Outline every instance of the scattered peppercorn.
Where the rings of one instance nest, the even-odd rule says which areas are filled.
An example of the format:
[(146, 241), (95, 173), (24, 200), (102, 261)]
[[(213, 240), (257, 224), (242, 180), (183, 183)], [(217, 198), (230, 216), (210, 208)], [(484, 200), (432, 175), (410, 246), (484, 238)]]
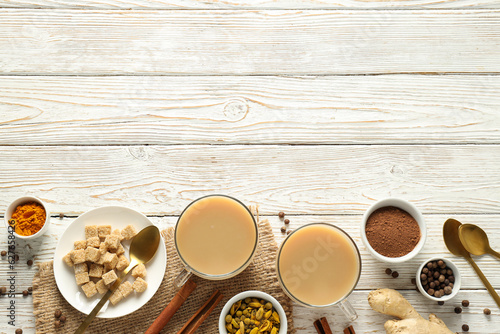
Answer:
[(293, 231), (289, 230), (287, 231), (287, 235), (291, 233)]
[(284, 218), (285, 214), (284, 212), (279, 212), (278, 214), (279, 218)]
[(19, 261), (19, 255), (15, 254), (15, 260), (16, 262)]
[(62, 315), (59, 320), (60, 320), (61, 323), (65, 323), (66, 321), (66, 317), (63, 315)]
[(28, 291), (31, 292), (32, 292), (33, 288), (32, 287), (28, 287)]
[(54, 325), (57, 329), (58, 328), (62, 325), (61, 324), (60, 320), (56, 320), (54, 323)]
[(281, 227), (281, 231), (282, 233), (286, 233), (286, 227), (282, 226), (284, 227)]
[(460, 307), (455, 307), (454, 311), (456, 314), (460, 314), (462, 312), (462, 308)]
[(487, 308), (486, 307), (483, 311), (484, 314), (486, 315), (490, 315), (491, 314), (491, 310)]
[(467, 300), (463, 300), (462, 303), (463, 308), (464, 307), (468, 307), (469, 305), (469, 301)]
[(388, 269), (385, 269), (385, 273), (388, 275), (391, 275), (392, 274), (392, 270), (390, 268), (386, 268)]
[(439, 306), (440, 304), (441, 306), (445, 304), (445, 302), (443, 301), (439, 301), (437, 302)]
[(29, 294), (27, 290), (24, 290), (22, 293), (24, 297), (28, 296)]
[(412, 277), (411, 282), (414, 286), (416, 283), (416, 279), (414, 278), (413, 279)]
[(5, 251), (1, 251), (1, 256), (3, 257), (7, 255), (7, 252)]
[(290, 220), (288, 219), (284, 219), (284, 224), (287, 224), (287, 226), (290, 222)]
[(23, 332), (23, 330), (18, 328), (17, 330), (16, 328), (15, 334), (22, 334)]
[(56, 310), (54, 314), (55, 317), (57, 318), (61, 317), (62, 313), (60, 310)]
[(31, 259), (27, 261), (27, 265), (30, 266), (34, 265), (33, 264), (33, 259), (32, 261)]
[(392, 276), (393, 278), (397, 278), (399, 275), (400, 274), (396, 271), (394, 271), (393, 273), (392, 271)]
[(462, 330), (466, 332), (470, 331), (469, 330), (469, 326), (467, 324), (463, 324), (465, 325), (462, 325)]
[(60, 219), (63, 219), (64, 218), (64, 214), (62, 213), (60, 213), (59, 216)]

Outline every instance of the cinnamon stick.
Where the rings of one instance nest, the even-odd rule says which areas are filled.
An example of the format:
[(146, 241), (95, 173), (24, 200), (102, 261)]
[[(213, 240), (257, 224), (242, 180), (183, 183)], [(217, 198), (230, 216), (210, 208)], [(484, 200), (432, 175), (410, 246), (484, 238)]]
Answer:
[(352, 325), (344, 329), (344, 334), (355, 334), (355, 332), (352, 326)]
[(202, 323), (210, 314), (213, 310), (219, 303), (222, 299), (222, 295), (218, 289), (213, 294), (198, 310), (186, 323), (179, 331), (177, 334), (192, 334)]
[(314, 322), (314, 325), (318, 333), (319, 334), (331, 334), (333, 333), (325, 317), (322, 317)]
[(179, 309), (196, 287), (196, 283), (189, 279), (182, 287), (156, 319), (147, 330), (144, 334), (158, 334), (166, 325), (175, 313)]

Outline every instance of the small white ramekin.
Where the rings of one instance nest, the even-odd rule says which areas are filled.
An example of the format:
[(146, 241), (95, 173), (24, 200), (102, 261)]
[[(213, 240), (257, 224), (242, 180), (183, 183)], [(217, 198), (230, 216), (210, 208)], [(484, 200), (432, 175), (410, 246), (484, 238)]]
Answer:
[(6, 228), (9, 229), (9, 221), (17, 206), (29, 202), (35, 202), (41, 205), (45, 210), (46, 214), (46, 218), (44, 224), (40, 230), (36, 233), (32, 235), (28, 236), (23, 236), (18, 234), (14, 232), (13, 233), (16, 238), (27, 240), (34, 239), (44, 234), (47, 230), (49, 226), (50, 222), (50, 214), (45, 203), (38, 198), (30, 196), (25, 196), (19, 198), (15, 200), (8, 206), (4, 216), (4, 220)]
[[(387, 198), (379, 201), (372, 205), (364, 214), (361, 225), (361, 237), (365, 246), (374, 257), (379, 260), (390, 263), (401, 263), (411, 259), (419, 253), (425, 244), (427, 234), (426, 231), (426, 224), (422, 215), (418, 209), (414, 205), (407, 201), (395, 198)], [(368, 219), (373, 212), (383, 207), (388, 207), (390, 206), (396, 207), (405, 211), (411, 215), (417, 222), (420, 228), (421, 238), (413, 250), (409, 253), (400, 257), (387, 257), (375, 251), (367, 240), (365, 228)]]
[[(448, 301), (456, 295), (460, 289), (461, 285), (461, 276), (460, 272), (458, 268), (451, 260), (441, 257), (433, 257), (428, 259), (422, 263), (418, 270), (416, 274), (416, 283), (419, 290), (425, 297), (431, 300), (436, 301)], [(439, 298), (429, 295), (424, 289), (421, 283), (420, 276), (422, 271), (424, 267), (427, 263), (433, 261), (437, 260), (443, 260), (446, 264), (453, 272), (453, 276), (455, 277), (455, 281), (453, 284), (452, 293)]]
[(263, 299), (266, 301), (271, 302), (274, 308), (278, 314), (280, 318), (280, 329), (279, 334), (287, 334), (287, 318), (285, 312), (283, 308), (280, 304), (275, 298), (268, 294), (260, 291), (253, 290), (249, 290), (238, 294), (233, 297), (226, 303), (221, 312), (219, 319), (219, 334), (227, 334), (226, 324), (225, 319), (226, 315), (229, 314), (231, 306), (238, 301), (247, 298), (254, 298)]

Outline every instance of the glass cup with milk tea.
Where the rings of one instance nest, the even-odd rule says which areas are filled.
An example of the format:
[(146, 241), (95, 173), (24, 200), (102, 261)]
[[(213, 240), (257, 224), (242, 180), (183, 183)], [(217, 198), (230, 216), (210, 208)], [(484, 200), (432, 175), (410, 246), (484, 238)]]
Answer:
[(361, 259), (358, 248), (350, 236), (341, 229), (333, 225), (325, 223), (313, 223), (301, 227), (293, 231), (285, 240), (279, 249), (276, 264), (279, 283), (286, 294), (293, 300), (301, 305), (314, 308), (326, 307), (337, 305), (349, 320), (354, 321), (357, 317), (357, 313), (346, 299), (354, 289), (359, 280), (361, 271)]
[(225, 195), (209, 195), (198, 199), (189, 204), (181, 214), (176, 225), (174, 239), (177, 252), (185, 267), (173, 282), (176, 287), (182, 286), (189, 278), (193, 274), (209, 280), (220, 280), (230, 278), (242, 272), (251, 262), (258, 246), (258, 230), (256, 222), (251, 212), (243, 203), (236, 199)]

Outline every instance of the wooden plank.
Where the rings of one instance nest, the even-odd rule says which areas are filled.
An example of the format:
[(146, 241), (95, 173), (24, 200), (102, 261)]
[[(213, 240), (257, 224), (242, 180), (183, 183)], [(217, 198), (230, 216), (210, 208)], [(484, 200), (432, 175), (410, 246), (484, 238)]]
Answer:
[(114, 74), (218, 75), (275, 74), (299, 75), (403, 73), (498, 73), (500, 69), (498, 58), (500, 50), (500, 12), (495, 10), (369, 11), (287, 10), (279, 11), (259, 10), (237, 11), (130, 11), (28, 10), (2, 9), (0, 15), (0, 74)]
[(88, 9), (132, 9), (136, 10), (151, 9), (261, 9), (340, 9), (352, 8), (367, 9), (391, 9), (396, 8), (413, 9), (424, 8), (435, 9), (444, 8), (448, 9), (459, 8), (499, 8), (499, 1), (491, 0), (448, 0), (444, 1), (422, 0), (389, 1), (377, 0), (324, 0), (320, 1), (308, 0), (227, 0), (220, 1), (186, 0), (169, 0), (168, 2), (159, 0), (104, 0), (87, 1), (77, 0), (2, 0), (0, 3), (0, 8), (65, 8)]
[[(467, 262), (450, 254), (444, 244), (442, 236), (442, 225), (449, 216), (445, 215), (424, 215), (428, 225), (428, 237), (425, 247), (414, 259), (402, 264), (389, 264), (379, 261), (372, 257), (363, 244), (360, 237), (359, 225), (362, 217), (358, 215), (347, 216), (337, 215), (316, 216), (306, 215), (293, 216), (287, 215), (291, 222), (289, 229), (294, 229), (309, 223), (322, 222), (331, 223), (343, 229), (353, 237), (361, 253), (363, 269), (361, 278), (357, 286), (358, 290), (369, 290), (384, 287), (410, 290), (416, 288), (410, 281), (415, 277), (416, 269), (421, 263), (434, 256), (440, 256), (453, 260), (460, 269), (462, 276), (462, 289), (466, 290), (477, 289), (484, 289), (483, 285)], [(20, 293), (31, 285), (33, 276), (37, 270), (36, 264), (52, 260), (59, 239), (68, 224), (72, 222), (74, 218), (61, 219), (53, 217), (49, 231), (38, 240), (30, 241), (28, 247), (26, 242), (19, 240), (16, 245), (16, 253), (20, 258), (14, 269), (18, 274), (16, 278), (16, 292)], [(500, 249), (500, 242), (496, 241), (500, 235), (500, 227), (491, 222), (498, 222), (500, 215), (452, 215), (456, 218), (464, 222), (476, 224), (484, 228), (490, 236), (492, 248)], [(500, 265), (495, 258), (488, 256), (476, 258), (478, 264), (495, 288), (500, 289), (500, 277), (497, 273)], [(286, 236), (279, 230), (283, 225), (282, 221), (275, 215), (266, 218), (270, 220), (276, 239), (280, 245)], [(177, 217), (150, 217), (153, 223), (161, 229), (175, 226)], [(6, 282), (9, 270), (7, 261), (4, 257), (0, 262), (0, 282)], [(401, 274), (396, 280), (384, 273), (387, 266)], [(7, 249), (7, 238), (0, 239), (0, 250)], [(34, 256), (34, 266), (28, 267), (25, 262)], [(3, 223), (0, 227), (0, 234), (7, 235)], [(0, 283), (1, 287), (6, 283)]]
[(122, 205), (135, 207), (148, 214), (178, 214), (191, 201), (203, 195), (213, 193), (229, 193), (247, 203), (258, 202), (263, 214), (273, 214), (280, 210), (303, 214), (361, 214), (376, 200), (388, 197), (400, 197), (412, 201), (425, 213), (499, 213), (500, 191), (500, 145), (393, 145), (311, 146), (237, 145), (225, 146), (171, 145), (173, 146), (65, 147), (3, 147), (0, 163), (0, 186), (2, 190), (0, 205), (5, 206), (16, 197), (29, 194), (38, 196), (50, 204), (52, 213), (80, 213), (89, 209), (106, 205)]
[[(409, 291), (402, 291), (402, 293), (424, 317), (428, 317), (429, 313), (433, 313), (442, 318), (451, 330), (461, 333), (461, 324), (467, 324), (471, 327), (469, 333), (497, 334), (500, 323), (500, 319), (497, 308), (487, 291), (463, 291), (456, 298), (442, 306), (424, 299), (417, 292)], [(294, 305), (294, 324), (298, 334), (317, 334), (313, 325), (313, 321), (325, 315), (334, 333), (341, 333), (344, 328), (350, 325), (337, 307), (315, 310)], [(355, 291), (349, 298), (352, 305), (356, 308), (359, 318), (352, 325), (357, 333), (386, 333), (383, 326), (384, 322), (393, 318), (389, 316), (378, 314), (369, 307), (367, 300), (368, 291)], [(35, 334), (34, 325), (33, 307), (31, 297), (17, 297), (16, 302), (16, 325), (23, 329), (23, 334)], [(0, 333), (12, 333), (16, 327), (13, 328), (7, 325), (7, 311), (3, 306), (0, 310)], [(468, 299), (471, 303), (470, 307), (466, 309), (459, 316), (453, 312), (454, 307), (459, 305), (462, 299)], [(483, 313), (484, 307), (489, 307), (493, 314), (486, 317)], [(231, 296), (227, 296), (223, 301), (224, 303)]]
[(384, 75), (380, 76), (288, 77), (265, 76), (229, 77), (209, 76), (187, 77), (30, 77), (7, 76), (0, 79), (0, 145), (99, 145), (116, 144), (125, 145), (148, 144), (316, 144), (473, 143), (500, 143), (500, 119), (497, 108), (500, 103), (500, 77), (475, 75), (430, 76), (414, 75)]

